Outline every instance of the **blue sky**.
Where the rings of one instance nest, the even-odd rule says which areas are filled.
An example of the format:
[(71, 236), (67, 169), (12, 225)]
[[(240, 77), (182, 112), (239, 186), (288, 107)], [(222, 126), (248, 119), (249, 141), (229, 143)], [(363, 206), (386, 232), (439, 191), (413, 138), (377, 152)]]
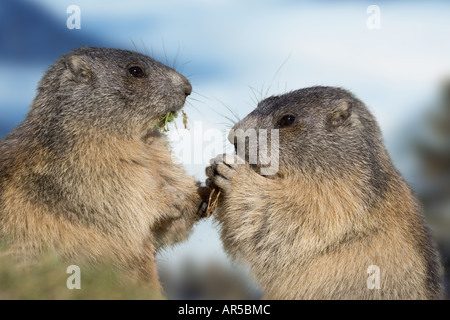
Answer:
[[(166, 54), (171, 65), (179, 50), (179, 65), (186, 63), (182, 70), (193, 82), (195, 92), (212, 99), (216, 98), (239, 111), (242, 117), (254, 107), (250, 86), (265, 92), (270, 85), (269, 95), (317, 84), (342, 86), (351, 90), (369, 105), (379, 120), (382, 128), (388, 135), (404, 120), (405, 110), (420, 109), (422, 102), (430, 98), (441, 79), (450, 73), (449, 4), (442, 2), (380, 2), (381, 16), (381, 30), (369, 30), (366, 26), (368, 2), (290, 1), (109, 1), (68, 1), (34, 0), (60, 22), (61, 28), (65, 28), (66, 9), (69, 4), (76, 4), (81, 8), (82, 29), (71, 32), (81, 34), (89, 34), (118, 47), (133, 48), (133, 42), (139, 50), (151, 52), (165, 62)], [(34, 88), (45, 66), (39, 66), (34, 75), (26, 80), (26, 92), (21, 91), (22, 100), (13, 94), (2, 94), (2, 100), (7, 102), (18, 101), (28, 105), (34, 94)], [(15, 82), (10, 80), (11, 70), (4, 66), (5, 70), (0, 77), (1, 85), (13, 87)], [(223, 109), (219, 102), (208, 100), (206, 108)], [(275, 72), (286, 61), (275, 79)], [(18, 66), (8, 66), (15, 71)], [(213, 113), (205, 110), (208, 117)]]
[[(225, 129), (227, 120), (218, 113), (231, 116), (224, 104), (243, 117), (255, 107), (255, 101), (270, 95), (315, 85), (341, 86), (350, 90), (366, 103), (379, 121), (387, 146), (400, 170), (406, 174), (411, 170), (411, 161), (400, 152), (403, 141), (417, 129), (415, 125), (435, 99), (441, 82), (450, 75), (450, 3), (442, 1), (396, 1), (367, 1), (208, 1), (204, 0), (178, 1), (77, 1), (29, 0), (23, 4), (33, 3), (54, 19), (54, 28), (64, 28), (67, 17), (66, 8), (70, 5), (78, 5), (81, 10), (81, 30), (70, 30), (70, 35), (89, 37), (100, 44), (149, 52), (162, 61), (172, 66), (177, 62), (178, 70), (188, 76), (194, 87), (191, 103), (186, 108), (190, 121), (202, 121), (205, 128)], [(37, 83), (50, 62), (32, 63), (11, 62), (0, 59), (0, 121), (16, 123), (22, 119), (34, 96)], [(208, 222), (200, 225), (190, 242), (166, 253), (161, 259), (176, 259), (193, 252), (203, 257), (218, 255), (223, 258), (216, 230)], [(372, 4), (378, 5), (381, 11), (381, 30), (369, 30), (365, 24), (370, 15), (365, 10)], [(204, 165), (186, 166), (190, 173), (200, 179), (204, 177)], [(15, 30), (2, 30), (13, 36)], [(16, 19), (21, 20), (21, 12), (16, 12)], [(55, 46), (54, 57), (65, 52), (57, 52)]]

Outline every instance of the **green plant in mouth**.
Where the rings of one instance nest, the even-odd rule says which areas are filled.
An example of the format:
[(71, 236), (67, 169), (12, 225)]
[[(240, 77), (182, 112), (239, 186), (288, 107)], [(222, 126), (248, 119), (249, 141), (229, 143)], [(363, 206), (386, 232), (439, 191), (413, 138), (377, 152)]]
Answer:
[(177, 113), (173, 113), (170, 111), (160, 118), (158, 122), (155, 126), (157, 129), (163, 132), (167, 132), (169, 131), (168, 124), (174, 121), (178, 116), (178, 114)]
[(187, 129), (187, 116), (185, 112), (183, 111), (185, 110), (181, 110), (183, 119), (183, 124), (185, 129)]
[[(169, 126), (168, 128), (169, 123), (174, 122), (178, 115), (177, 113), (174, 113), (170, 111), (160, 118), (158, 122), (155, 126), (157, 129), (163, 132), (168, 132), (169, 130)], [(182, 112), (183, 122), (185, 129), (187, 129), (187, 116), (183, 109), (181, 112)]]

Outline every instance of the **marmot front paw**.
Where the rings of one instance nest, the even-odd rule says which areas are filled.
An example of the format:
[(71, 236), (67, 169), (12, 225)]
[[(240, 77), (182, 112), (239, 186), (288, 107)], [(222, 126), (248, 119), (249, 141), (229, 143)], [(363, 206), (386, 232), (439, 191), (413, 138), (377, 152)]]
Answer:
[(236, 155), (223, 154), (218, 156), (210, 161), (210, 166), (206, 168), (206, 174), (208, 177), (207, 182), (207, 186), (215, 186), (227, 193), (231, 190), (232, 180), (236, 173), (239, 166), (246, 163)]

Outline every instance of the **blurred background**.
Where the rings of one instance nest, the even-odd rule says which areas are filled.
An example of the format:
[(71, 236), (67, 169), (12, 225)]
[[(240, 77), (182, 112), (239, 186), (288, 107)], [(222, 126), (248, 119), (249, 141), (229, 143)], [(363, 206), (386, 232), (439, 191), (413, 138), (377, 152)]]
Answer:
[[(313, 85), (341, 86), (351, 91), (364, 101), (379, 121), (387, 147), (396, 165), (420, 198), (447, 270), (450, 266), (450, 21), (450, 3), (443, 1), (374, 1), (291, 1), (222, 0), (154, 1), (0, 0), (0, 138), (23, 120), (34, 97), (39, 79), (57, 57), (80, 46), (103, 46), (134, 50), (149, 54), (187, 76), (195, 88), (185, 109), (191, 127), (195, 121), (201, 121), (204, 131), (215, 127), (224, 131), (231, 126), (235, 115), (241, 118), (255, 108), (257, 102), (268, 96)], [(218, 227), (211, 218), (197, 225), (189, 241), (158, 254), (160, 273), (168, 298), (200, 299), (205, 298), (260, 298), (262, 292), (245, 267), (229, 261), (221, 245)], [(203, 182), (206, 163), (185, 163), (186, 170)], [(72, 4), (79, 7), (80, 28), (67, 28), (73, 21), (73, 12), (67, 10)], [(450, 273), (446, 272), (447, 285)]]

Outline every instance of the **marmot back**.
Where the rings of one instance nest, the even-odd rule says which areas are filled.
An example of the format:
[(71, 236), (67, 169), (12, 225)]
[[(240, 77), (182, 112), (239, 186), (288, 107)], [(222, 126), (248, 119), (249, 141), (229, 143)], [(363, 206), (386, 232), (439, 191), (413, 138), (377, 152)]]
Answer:
[(173, 163), (166, 138), (157, 128), (160, 118), (170, 112), (175, 113), (183, 107), (186, 98), (191, 92), (191, 85), (187, 79), (172, 69), (149, 57), (135, 52), (115, 49), (83, 47), (63, 56), (46, 72), (39, 85), (37, 95), (25, 120), (0, 143), (0, 236), (8, 241), (11, 253), (26, 261), (37, 259), (43, 251), (55, 250), (74, 265), (84, 260), (93, 261), (107, 259), (133, 276), (159, 288), (155, 259), (156, 252), (161, 246), (185, 239), (194, 223), (200, 218), (198, 209), (202, 200), (196, 182), (180, 166)]
[[(312, 87), (269, 98), (259, 103), (258, 107), (233, 128), (236, 134), (230, 136), (230, 142), (246, 141), (236, 133), (241, 129), (241, 135), (254, 128), (259, 136), (262, 129), (266, 129), (269, 143), (275, 143), (275, 131), (279, 144), (276, 173), (264, 176), (260, 173), (268, 165), (259, 158), (255, 163), (236, 164), (236, 156), (221, 161), (217, 160), (206, 170), (210, 180), (222, 190), (221, 204), (214, 214), (222, 226), (222, 239), (225, 247), (232, 256), (247, 262), (264, 289), (266, 298), (283, 299), (433, 299), (442, 297), (439, 259), (421, 213), (418, 202), (394, 166), (385, 149), (377, 123), (363, 103), (346, 90), (329, 87)], [(260, 145), (247, 143), (241, 156), (249, 159), (249, 153)], [(372, 276), (377, 277), (377, 285), (371, 285)]]

